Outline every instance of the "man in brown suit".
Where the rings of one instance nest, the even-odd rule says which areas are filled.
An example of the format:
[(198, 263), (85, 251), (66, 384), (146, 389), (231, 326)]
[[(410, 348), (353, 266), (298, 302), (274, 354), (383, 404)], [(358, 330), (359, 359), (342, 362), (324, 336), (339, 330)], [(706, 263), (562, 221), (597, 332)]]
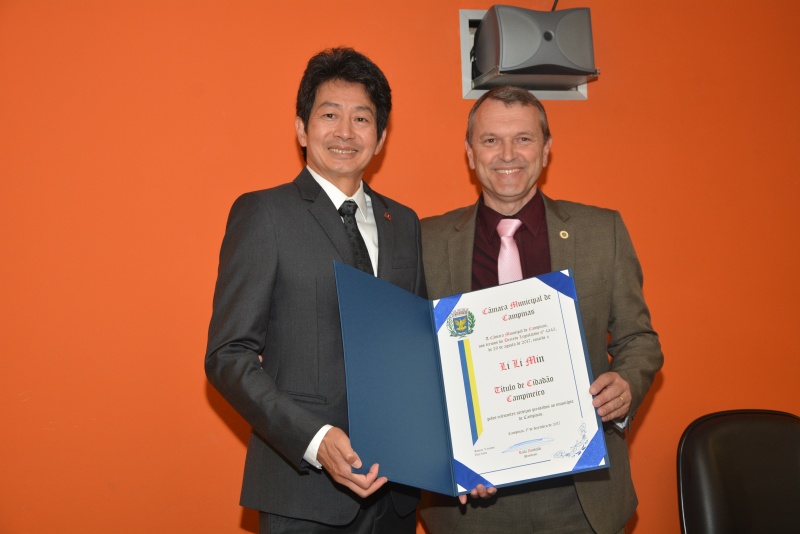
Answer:
[(602, 420), (611, 467), (497, 490), (480, 486), (472, 490), (470, 503), (430, 493), (424, 497), (420, 515), (432, 534), (459, 532), (473, 533), (622, 533), (638, 502), (631, 478), (625, 430), (644, 398), (664, 359), (642, 292), (642, 271), (627, 231), (618, 212), (572, 202), (551, 200), (538, 190), (537, 181), (548, 160), (552, 140), (544, 108), (527, 90), (502, 86), (489, 91), (477, 101), (470, 114), (466, 142), (468, 161), (482, 185), (482, 194), (476, 204), (422, 220), (423, 256), (428, 294), (431, 299), (497, 285), (500, 238), (496, 229), (501, 220), (511, 218), (522, 222), (513, 237), (519, 251), (523, 278), (569, 268), (573, 270), (594, 379), (590, 389), (595, 407)]

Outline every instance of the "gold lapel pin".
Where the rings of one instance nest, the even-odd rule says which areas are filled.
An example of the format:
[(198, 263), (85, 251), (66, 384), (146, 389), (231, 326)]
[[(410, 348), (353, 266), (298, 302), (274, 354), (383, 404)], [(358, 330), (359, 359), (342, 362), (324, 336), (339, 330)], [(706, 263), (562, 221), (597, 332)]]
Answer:
[(384, 213), (384, 217), (388, 220), (391, 221), (391, 216), (388, 211)]
[(569, 237), (569, 233), (567, 231), (563, 230), (559, 234), (562, 239), (566, 239)]

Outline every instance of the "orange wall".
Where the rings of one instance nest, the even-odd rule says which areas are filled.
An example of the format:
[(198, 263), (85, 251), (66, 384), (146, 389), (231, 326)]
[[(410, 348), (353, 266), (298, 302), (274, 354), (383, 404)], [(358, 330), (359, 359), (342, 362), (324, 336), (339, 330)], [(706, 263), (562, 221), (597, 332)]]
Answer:
[[(395, 103), (386, 150), (370, 181), (376, 189), (414, 207), (424, 217), (474, 201), (462, 141), (469, 102), (461, 98), (457, 10), (489, 8), (489, 0), (436, 0), (321, 2), (206, 1), (0, 0), (0, 271), (2, 367), (0, 379), (0, 533), (58, 532), (253, 532), (253, 515), (237, 507), (247, 427), (206, 383), (202, 363), (219, 247), (229, 206), (237, 194), (293, 179), (301, 164), (292, 127), (295, 89), (307, 59), (323, 47), (348, 44), (368, 54), (384, 69), (394, 89)], [(586, 102), (547, 102), (555, 139), (544, 189), (549, 195), (618, 208), (626, 219), (645, 270), (647, 297), (666, 353), (666, 365), (634, 427), (631, 461), (640, 498), (635, 533), (678, 532), (674, 452), (682, 429), (697, 416), (710, 411), (748, 406), (800, 412), (796, 339), (800, 229), (800, 152), (797, 148), (800, 4), (792, 0), (635, 2), (619, 0), (561, 0), (559, 7), (591, 7), (599, 81), (591, 84)], [(517, 5), (548, 10), (551, 0), (531, 0)]]

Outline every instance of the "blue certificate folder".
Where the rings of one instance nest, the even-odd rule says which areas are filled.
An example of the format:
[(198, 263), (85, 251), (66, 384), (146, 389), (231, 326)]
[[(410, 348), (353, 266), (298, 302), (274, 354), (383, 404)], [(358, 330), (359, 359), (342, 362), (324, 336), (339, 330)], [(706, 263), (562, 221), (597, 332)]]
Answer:
[[(452, 496), (466, 493), (478, 484), (502, 486), (549, 477), (544, 476), (495, 484), (456, 460), (453, 453), (437, 336), (437, 314), (443, 314), (441, 307), (434, 308), (434, 302), (415, 295), (390, 283), (335, 261), (335, 272), (342, 329), (347, 387), (350, 441), (363, 463), (362, 473), (375, 463), (379, 463), (379, 476), (386, 476), (390, 481)], [(552, 476), (609, 466), (601, 424), (597, 418), (599, 429), (572, 470)], [(571, 292), (575, 291), (571, 276), (563, 276)]]

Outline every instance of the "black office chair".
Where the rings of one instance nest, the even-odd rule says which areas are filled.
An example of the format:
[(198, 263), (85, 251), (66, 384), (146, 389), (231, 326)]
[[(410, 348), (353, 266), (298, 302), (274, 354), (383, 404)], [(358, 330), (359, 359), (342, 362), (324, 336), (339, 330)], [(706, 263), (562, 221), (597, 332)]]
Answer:
[(679, 442), (677, 460), (679, 500), (682, 530), (684, 534), (800, 533), (800, 418), (789, 413), (766, 410), (733, 410), (714, 413), (698, 418), (687, 427)]

